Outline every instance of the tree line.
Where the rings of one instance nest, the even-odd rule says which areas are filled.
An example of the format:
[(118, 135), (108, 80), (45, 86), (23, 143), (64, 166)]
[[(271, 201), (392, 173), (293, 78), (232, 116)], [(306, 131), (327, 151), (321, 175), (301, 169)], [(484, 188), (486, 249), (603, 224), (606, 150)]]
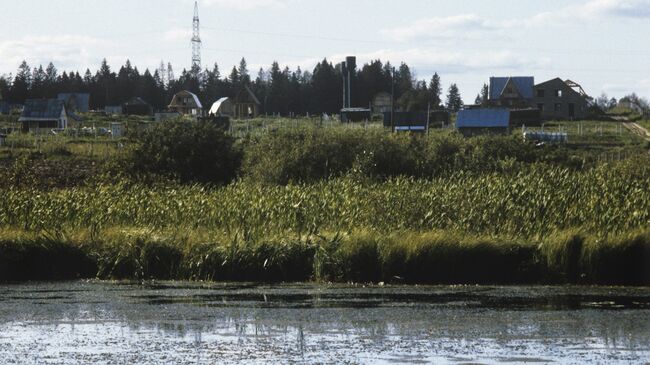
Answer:
[[(83, 75), (76, 71), (60, 73), (53, 64), (31, 68), (26, 61), (22, 62), (15, 75), (0, 76), (0, 97), (9, 102), (21, 104), (27, 99), (55, 98), (58, 93), (81, 92), (90, 94), (91, 109), (100, 110), (106, 106), (119, 105), (134, 97), (140, 97), (148, 102), (157, 110), (163, 110), (174, 94), (182, 90), (188, 90), (198, 95), (205, 107), (221, 97), (236, 97), (247, 85), (260, 100), (262, 113), (287, 115), (292, 114), (336, 113), (341, 110), (343, 94), (341, 69), (326, 59), (317, 64), (313, 71), (291, 70), (287, 67), (281, 68), (277, 61), (269, 69), (260, 68), (254, 78), (249, 71), (246, 60), (242, 58), (240, 64), (232, 69), (226, 77), (215, 62), (212, 68), (183, 70), (176, 79), (171, 64), (163, 65), (152, 72), (148, 69), (142, 72), (128, 60), (115, 73), (104, 58), (98, 70), (93, 74), (88, 68)], [(451, 84), (444, 100), (440, 77), (436, 72), (429, 82), (417, 80), (412, 70), (405, 62), (396, 67), (375, 59), (360, 68), (351, 70), (352, 104), (358, 107), (368, 107), (376, 95), (381, 92), (394, 93), (396, 109), (407, 111), (425, 111), (428, 107), (456, 111), (464, 106), (457, 84)]]

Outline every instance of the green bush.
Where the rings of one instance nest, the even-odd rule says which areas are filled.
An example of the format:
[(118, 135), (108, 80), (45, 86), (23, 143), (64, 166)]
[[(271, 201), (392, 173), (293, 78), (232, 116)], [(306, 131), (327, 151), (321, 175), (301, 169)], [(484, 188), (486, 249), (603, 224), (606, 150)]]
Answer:
[(193, 122), (177, 120), (169, 120), (161, 123), (139, 135), (137, 139), (137, 145), (128, 156), (127, 161), (131, 171), (138, 174), (170, 175), (185, 183), (192, 182), (223, 184), (230, 182), (235, 178), (241, 162), (241, 152), (235, 145), (235, 140), (227, 135), (224, 131), (209, 121)]

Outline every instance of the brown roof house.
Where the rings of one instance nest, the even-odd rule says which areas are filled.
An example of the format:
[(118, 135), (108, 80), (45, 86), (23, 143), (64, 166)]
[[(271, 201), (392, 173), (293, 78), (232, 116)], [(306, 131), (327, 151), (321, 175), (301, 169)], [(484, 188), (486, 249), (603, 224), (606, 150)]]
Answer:
[(575, 120), (584, 119), (588, 116), (589, 97), (585, 92), (580, 85), (570, 80), (563, 81), (561, 78), (556, 78), (534, 86), (535, 92), (534, 104), (541, 112), (542, 119), (569, 120)]
[(55, 99), (31, 99), (25, 101), (25, 105), (19, 120), (22, 124), (22, 128), (24, 132), (33, 132), (37, 133), (46, 132), (52, 129), (63, 129), (67, 128), (68, 120), (64, 101)]
[(201, 116), (203, 111), (203, 107), (197, 95), (194, 94), (188, 91), (184, 90), (175, 94), (171, 102), (168, 106), (168, 109), (179, 113), (182, 115), (188, 115)]

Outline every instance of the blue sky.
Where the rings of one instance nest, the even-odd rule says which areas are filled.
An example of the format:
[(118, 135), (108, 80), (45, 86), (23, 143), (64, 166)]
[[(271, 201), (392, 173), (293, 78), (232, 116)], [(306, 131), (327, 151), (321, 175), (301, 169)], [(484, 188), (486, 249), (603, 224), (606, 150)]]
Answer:
[[(452, 82), (457, 83), (466, 101), (472, 101), (489, 76), (534, 75), (537, 83), (556, 77), (578, 81), (592, 97), (604, 92), (617, 98), (633, 91), (650, 98), (650, 0), (548, 0), (542, 1), (516, 0), (399, 0), (199, 0), (204, 67), (218, 63), (224, 75), (245, 56), (254, 75), (260, 66), (268, 68), (275, 59), (282, 65), (312, 70), (316, 62), (325, 57), (337, 62), (347, 55), (356, 55), (362, 63), (377, 58), (394, 63), (404, 61), (413, 67), (419, 79), (429, 79), (433, 72), (439, 73), (445, 86)], [(96, 70), (104, 56), (115, 70), (128, 59), (142, 70), (156, 68), (162, 60), (173, 64), (177, 75), (191, 63), (191, 27), (194, 0), (23, 0), (3, 3), (0, 19), (0, 74), (14, 73), (23, 58), (32, 66), (52, 61), (59, 70)]]

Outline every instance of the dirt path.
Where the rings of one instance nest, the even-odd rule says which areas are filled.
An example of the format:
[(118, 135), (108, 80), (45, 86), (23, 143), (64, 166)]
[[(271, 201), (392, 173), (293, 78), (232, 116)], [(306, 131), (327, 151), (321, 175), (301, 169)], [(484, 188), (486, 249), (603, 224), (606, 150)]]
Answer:
[(639, 135), (647, 141), (650, 142), (650, 132), (646, 129), (638, 124), (633, 122), (626, 122), (628, 123), (624, 123), (624, 125), (627, 129), (636, 134)]

